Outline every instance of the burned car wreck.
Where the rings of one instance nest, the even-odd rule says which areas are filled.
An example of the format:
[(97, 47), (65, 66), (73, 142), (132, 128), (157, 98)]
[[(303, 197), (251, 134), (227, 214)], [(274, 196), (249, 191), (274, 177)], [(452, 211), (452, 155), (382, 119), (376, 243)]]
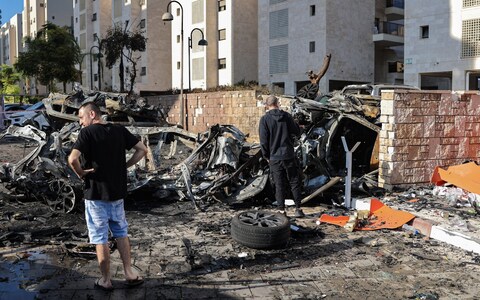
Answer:
[[(304, 131), (297, 143), (296, 152), (303, 170), (305, 192), (306, 196), (303, 200), (311, 199), (311, 195), (316, 192), (329, 182), (333, 184), (338, 182), (347, 175), (346, 164), (347, 151), (359, 143), (352, 156), (352, 175), (355, 179), (354, 186), (367, 193), (370, 185), (374, 184), (367, 175), (378, 170), (379, 161), (378, 156), (380, 127), (378, 120), (380, 114), (379, 101), (364, 101), (353, 96), (336, 92), (331, 94), (319, 96), (314, 100), (302, 98), (296, 98), (292, 104), (292, 114), (299, 124), (304, 126)], [(342, 139), (346, 142), (345, 146)]]
[[(19, 127), (11, 126), (1, 135), (0, 139), (16, 137), (36, 145), (31, 152), (15, 164), (2, 165), (0, 177), (12, 194), (24, 194), (47, 202), (53, 211), (71, 212), (80, 201), (82, 194), (82, 183), (69, 168), (66, 159), (80, 129), (76, 113), (82, 102), (92, 101), (98, 104), (103, 112), (105, 121), (123, 124), (144, 142), (148, 149), (147, 157), (137, 165), (129, 170), (129, 191), (135, 191), (142, 188), (149, 189), (153, 198), (164, 198), (176, 192), (180, 199), (191, 201), (196, 208), (202, 208), (211, 203), (235, 204), (251, 199), (273, 201), (273, 186), (269, 177), (268, 162), (262, 158), (259, 144), (247, 142), (246, 135), (233, 125), (217, 125), (210, 127), (208, 131), (198, 134), (189, 132), (167, 123), (161, 110), (147, 104), (144, 99), (128, 99), (122, 94), (95, 93), (87, 95), (78, 92), (73, 95), (52, 94), (44, 100), (47, 115), (54, 129), (50, 132), (44, 132), (32, 126)], [(291, 113), (303, 128), (303, 133), (296, 143), (295, 149), (303, 171), (304, 203), (332, 186), (342, 184), (342, 179), (346, 174), (346, 154), (342, 140), (346, 140), (349, 150), (355, 143), (360, 142), (353, 155), (353, 166), (352, 173), (361, 188), (366, 191), (365, 180), (357, 181), (378, 168), (378, 135), (380, 128), (377, 121), (380, 112), (378, 101), (371, 101), (339, 93), (332, 93), (312, 99), (298, 97), (288, 98)]]

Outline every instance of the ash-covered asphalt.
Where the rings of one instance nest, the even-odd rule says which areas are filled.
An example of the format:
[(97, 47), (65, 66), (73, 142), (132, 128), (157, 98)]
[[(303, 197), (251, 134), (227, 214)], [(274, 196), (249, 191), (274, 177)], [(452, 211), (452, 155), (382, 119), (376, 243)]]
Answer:
[[(136, 290), (135, 299), (195, 299), (202, 298), (249, 299), (318, 299), (322, 298), (379, 299), (437, 299), (477, 299), (480, 292), (478, 285), (480, 256), (449, 245), (401, 230), (354, 231), (349, 232), (342, 228), (326, 224), (315, 224), (320, 214), (338, 209), (330, 205), (332, 200), (342, 196), (334, 191), (310, 202), (303, 208), (308, 217), (301, 219), (290, 219), (291, 223), (301, 227), (303, 232), (293, 232), (286, 248), (271, 250), (256, 250), (238, 244), (230, 237), (230, 221), (236, 213), (249, 209), (274, 209), (270, 202), (261, 197), (233, 207), (216, 202), (204, 203), (202, 211), (195, 209), (191, 202), (179, 199), (175, 194), (160, 198), (152, 196), (156, 192), (149, 190), (131, 195), (126, 201), (127, 218), (129, 222), (134, 264), (146, 279), (146, 286)], [(92, 288), (94, 280), (99, 273), (92, 247), (87, 244), (86, 226), (81, 208), (69, 215), (50, 211), (46, 204), (35, 199), (11, 197), (2, 186), (0, 198), (0, 299), (22, 298), (27, 299), (52, 299), (60, 297), (101, 299)], [(378, 198), (391, 206), (417, 213), (440, 215), (445, 211), (450, 212), (444, 222), (453, 221), (456, 216), (470, 221), (469, 233), (475, 234), (477, 230), (475, 223), (477, 216), (468, 209), (453, 209), (445, 202), (428, 194), (430, 187), (421, 187), (408, 191), (386, 194)], [(112, 246), (112, 259), (115, 293), (127, 293), (121, 284), (123, 274), (118, 253)], [(409, 203), (408, 199), (421, 197), (420, 201)], [(9, 152), (1, 151), (3, 161)]]

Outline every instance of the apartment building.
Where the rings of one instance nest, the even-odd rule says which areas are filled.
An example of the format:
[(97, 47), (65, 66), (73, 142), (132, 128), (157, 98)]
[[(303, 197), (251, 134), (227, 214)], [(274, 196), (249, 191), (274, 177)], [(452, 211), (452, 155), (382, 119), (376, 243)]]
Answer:
[(22, 15), (23, 17), (23, 33), (24, 37), (29, 36), (34, 38), (42, 26), (48, 22), (61, 26), (72, 27), (72, 2), (69, 0), (24, 0), (24, 7)]
[(108, 28), (112, 26), (112, 0), (73, 0), (73, 32), (82, 54), (82, 58), (80, 66), (81, 76), (80, 83), (84, 88), (109, 90), (111, 87), (111, 72), (106, 68), (102, 67), (99, 58), (99, 40), (106, 32)]
[[(72, 2), (69, 0), (24, 0), (24, 6), (22, 14), (23, 26), (23, 38), (28, 36), (35, 38), (39, 30), (41, 30), (43, 25), (49, 22), (59, 26), (66, 26), (72, 29)], [(27, 79), (25, 83), (22, 82), (24, 92), (27, 94), (44, 94), (47, 92), (46, 87), (36, 83), (34, 80)], [(58, 88), (61, 89), (62, 85), (58, 83)]]
[[(172, 76), (171, 75), (171, 49), (170, 44), (171, 34), (170, 29), (163, 25), (161, 18), (162, 14), (166, 8), (168, 1), (166, 0), (148, 1), (144, 0), (113, 0), (114, 8), (113, 18), (114, 22), (122, 24), (132, 31), (141, 31), (147, 40), (146, 49), (144, 52), (138, 52), (134, 54), (134, 58), (138, 58), (137, 63), (137, 69), (134, 90), (137, 94), (163, 91), (171, 89)], [(114, 90), (119, 90), (120, 83), (119, 82), (118, 63), (112, 70), (112, 84)], [(126, 65), (125, 73), (126, 83), (125, 88), (129, 90), (129, 73), (131, 66)]]
[[(82, 72), (82, 84), (85, 88), (119, 91), (121, 86), (120, 82), (119, 67), (120, 61), (116, 63), (110, 71), (105, 65), (105, 60), (98, 55), (101, 46), (98, 42), (106, 37), (107, 31), (117, 24), (128, 31), (140, 31), (147, 39), (147, 51), (134, 53), (133, 57), (137, 62), (137, 70), (134, 91), (138, 93), (142, 91), (154, 91), (167, 90), (171, 88), (171, 52), (170, 41), (171, 33), (162, 23), (161, 18), (162, 10), (166, 8), (168, 1), (163, 0), (155, 1), (135, 0), (74, 0), (74, 34), (85, 57), (80, 68)], [(129, 74), (132, 70), (132, 66), (124, 58), (125, 89), (129, 90)]]
[(433, 5), (431, 1), (423, 0), (406, 1), (405, 10), (405, 41), (405, 83), (419, 86), (423, 89), (458, 90), (480, 90), (480, 0), (436, 0)]
[[(172, 53), (172, 65), (171, 69), (172, 79), (172, 88), (180, 90), (183, 73), (183, 89), (205, 89), (225, 85), (233, 85), (240, 82), (257, 81), (257, 46), (258, 42), (257, 33), (257, 26), (258, 12), (256, 0), (195, 0), (191, 1), (181, 0), (179, 5), (173, 2), (169, 3), (169, 11), (173, 16), (173, 20), (165, 26), (171, 26), (172, 37), (171, 41)], [(181, 33), (182, 27), (184, 31), (183, 38)], [(205, 47), (205, 40), (209, 43)]]
[(23, 48), (22, 45), (22, 30), (22, 14), (16, 14), (7, 22), (3, 24), (0, 28), (0, 65), (2, 64), (13, 65), (16, 61), (19, 52), (21, 52)]
[(404, 0), (375, 0), (375, 15), (373, 33), (375, 64), (374, 82), (378, 83), (397, 84), (404, 84), (403, 72), (404, 64), (404, 47), (405, 41), (404, 37), (405, 33), (404, 19), (405, 17)]
[(308, 83), (306, 72), (310, 70), (318, 72), (323, 62), (324, 57), (328, 54), (332, 55), (328, 71), (319, 83), (320, 92), (326, 92), (341, 88), (347, 84), (357, 82), (374, 82), (375, 63), (374, 48), (372, 37), (375, 14), (375, 0), (356, 1), (352, 0), (341, 0), (337, 1), (317, 0), (294, 1), (288, 0), (258, 0), (259, 18), (258, 26), (259, 36), (259, 66), (258, 71), (259, 83), (270, 87), (277, 92), (292, 95), (296, 94), (300, 88)]

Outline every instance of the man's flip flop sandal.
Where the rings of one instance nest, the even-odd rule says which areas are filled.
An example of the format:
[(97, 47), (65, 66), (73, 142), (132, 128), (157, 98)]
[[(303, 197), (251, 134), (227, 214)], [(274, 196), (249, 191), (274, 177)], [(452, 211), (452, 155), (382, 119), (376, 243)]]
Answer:
[(111, 287), (107, 287), (100, 285), (100, 282), (101, 278), (99, 278), (95, 281), (94, 286), (94, 288), (99, 289), (105, 291), (113, 291), (113, 286)]
[(125, 281), (125, 285), (127, 285), (129, 287), (134, 287), (142, 284), (143, 282), (144, 284), (144, 279), (143, 279), (138, 276), (136, 277), (138, 278), (131, 280), (127, 280)]

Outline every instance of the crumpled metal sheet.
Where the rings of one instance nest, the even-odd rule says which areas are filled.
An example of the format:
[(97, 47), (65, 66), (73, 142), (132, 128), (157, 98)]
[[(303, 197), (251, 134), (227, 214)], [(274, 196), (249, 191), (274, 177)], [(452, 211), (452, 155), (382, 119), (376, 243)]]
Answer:
[(239, 141), (234, 139), (235, 138), (229, 137), (219, 136), (216, 141), (216, 148), (215, 146), (216, 151), (212, 153), (213, 157), (213, 162), (206, 167), (209, 168), (215, 168), (221, 165), (229, 165), (235, 169), (238, 167), (239, 161), (239, 157), (242, 150), (242, 146)]

